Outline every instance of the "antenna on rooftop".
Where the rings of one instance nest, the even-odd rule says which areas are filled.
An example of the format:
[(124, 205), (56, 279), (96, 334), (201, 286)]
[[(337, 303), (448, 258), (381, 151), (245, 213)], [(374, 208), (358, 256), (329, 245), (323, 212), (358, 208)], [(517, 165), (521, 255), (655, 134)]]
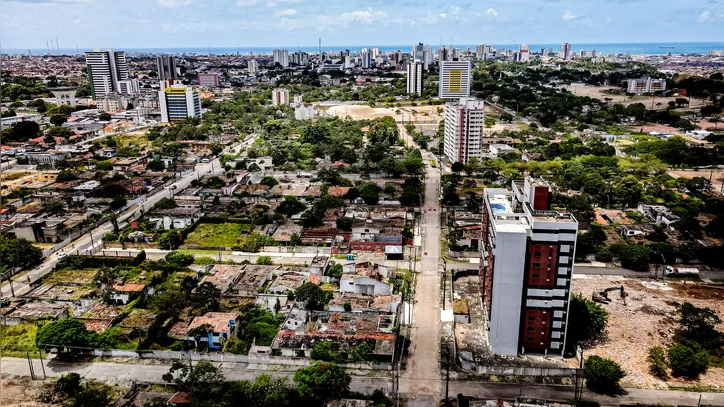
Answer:
[(76, 46), (77, 54), (80, 54), (79, 49), (77, 43)]
[(56, 36), (56, 54), (59, 54), (59, 48), (58, 39)]

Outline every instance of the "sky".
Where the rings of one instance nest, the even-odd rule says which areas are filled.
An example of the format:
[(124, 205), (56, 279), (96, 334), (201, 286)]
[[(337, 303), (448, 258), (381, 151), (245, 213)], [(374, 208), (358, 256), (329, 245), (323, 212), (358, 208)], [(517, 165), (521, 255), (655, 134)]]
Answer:
[(61, 48), (106, 48), (223, 47), (316, 46), (320, 37), (324, 45), (398, 45), (418, 43), (444, 44), (582, 43), (680, 42), (717, 41), (724, 39), (724, 0), (362, 0), (0, 0), (0, 45), (5, 49), (46, 49), (46, 42), (57, 38)]

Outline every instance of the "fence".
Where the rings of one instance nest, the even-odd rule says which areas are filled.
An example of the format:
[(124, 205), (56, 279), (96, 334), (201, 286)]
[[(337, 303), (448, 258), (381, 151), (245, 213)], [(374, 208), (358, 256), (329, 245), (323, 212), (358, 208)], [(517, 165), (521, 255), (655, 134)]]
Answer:
[(175, 360), (180, 359), (188, 360), (189, 358), (193, 361), (199, 361), (203, 360), (215, 362), (223, 362), (248, 363), (249, 359), (248, 355), (239, 355), (231, 353), (204, 353), (177, 351), (162, 351), (158, 350), (148, 351), (116, 350), (105, 350), (95, 349), (92, 356), (101, 357), (125, 357), (147, 359)]
[(513, 376), (532, 376), (555, 377), (575, 377), (578, 369), (572, 368), (549, 368), (535, 367), (513, 366), (494, 366), (476, 365), (476, 373), (484, 375)]

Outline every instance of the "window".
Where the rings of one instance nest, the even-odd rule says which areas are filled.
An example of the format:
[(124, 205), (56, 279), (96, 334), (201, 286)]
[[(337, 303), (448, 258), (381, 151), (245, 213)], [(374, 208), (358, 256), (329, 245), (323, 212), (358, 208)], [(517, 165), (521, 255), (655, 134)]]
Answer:
[(535, 257), (540, 257), (542, 256), (542, 252), (538, 251), (539, 252), (534, 252), (533, 255)]
[(528, 332), (534, 332), (535, 328), (533, 327), (529, 327), (528, 330)]
[(529, 337), (525, 340), (528, 342), (534, 342), (534, 338), (530, 337)]
[(532, 279), (540, 279), (540, 274), (533, 274), (532, 277)]
[(537, 269), (538, 268), (542, 267), (541, 266), (541, 263), (533, 263), (532, 267)]
[(534, 316), (529, 316), (528, 320), (531, 321), (535, 321), (536, 319), (536, 317)]

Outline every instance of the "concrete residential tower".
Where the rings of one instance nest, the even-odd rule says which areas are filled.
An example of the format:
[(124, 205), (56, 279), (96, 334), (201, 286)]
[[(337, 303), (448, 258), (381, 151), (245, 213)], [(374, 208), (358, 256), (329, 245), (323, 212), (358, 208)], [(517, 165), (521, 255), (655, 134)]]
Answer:
[(272, 92), (272, 106), (285, 105), (289, 105), (290, 101), (290, 94), (289, 89), (283, 88), (275, 88)]
[(472, 72), (471, 61), (442, 61), (440, 67), (439, 93), (438, 96), (443, 99), (456, 99), (470, 96), (470, 92)]
[(122, 51), (109, 50), (105, 51), (97, 50), (85, 53), (88, 73), (88, 79), (91, 89), (93, 100), (118, 91), (118, 82), (129, 79), (129, 73), (125, 53)]
[(161, 122), (166, 123), (183, 120), (189, 117), (201, 117), (201, 102), (199, 92), (191, 87), (180, 84), (173, 84), (171, 79), (169, 86), (162, 85), (162, 89), (159, 92), (159, 102), (162, 119)]
[(178, 75), (176, 65), (176, 60), (174, 56), (164, 55), (158, 55), (156, 58), (156, 62), (158, 77), (161, 81), (169, 79), (178, 79)]
[(484, 101), (473, 98), (462, 98), (457, 101), (447, 102), (445, 109), (444, 150), (444, 155), (450, 163), (460, 162), (465, 164), (471, 157), (482, 158), (483, 148), (484, 110)]
[(553, 192), (548, 182), (527, 178), (523, 181), (512, 181), (511, 190), (499, 188), (485, 188), (484, 193), (484, 204), (481, 247), (480, 280), (484, 311), (488, 318), (487, 325), (489, 343), (493, 352), (502, 355), (513, 355), (530, 353), (563, 355), (565, 348), (570, 296), (578, 223), (572, 215), (549, 210)]
[(407, 68), (407, 94), (410, 95), (415, 94), (421, 97), (423, 89), (423, 74), (424, 66), (423, 62), (419, 61), (415, 61), (413, 62), (409, 62)]

